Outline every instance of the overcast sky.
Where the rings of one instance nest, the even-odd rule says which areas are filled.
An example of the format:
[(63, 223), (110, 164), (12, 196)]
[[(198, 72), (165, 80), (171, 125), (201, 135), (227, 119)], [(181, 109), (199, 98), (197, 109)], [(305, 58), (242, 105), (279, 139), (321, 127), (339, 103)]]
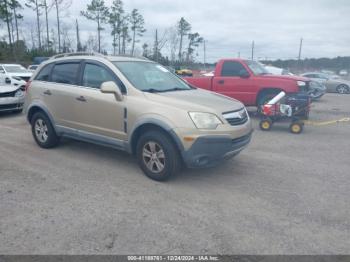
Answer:
[[(250, 57), (252, 40), (254, 40), (256, 57), (274, 59), (280, 58), (284, 59), (297, 57), (300, 39), (303, 36), (304, 42), (302, 57), (325, 57), (350, 56), (350, 0), (232, 0), (124, 0), (126, 11), (136, 8), (144, 15), (147, 30), (139, 46), (139, 50), (143, 42), (153, 45), (154, 32), (156, 28), (161, 32), (172, 26), (182, 17), (191, 23), (193, 32), (197, 32), (207, 40), (207, 60), (211, 62), (224, 57), (237, 57), (239, 51), (242, 57)], [(63, 18), (64, 22), (72, 26), (73, 33), (75, 17), (79, 20), (82, 41), (86, 40), (88, 34), (96, 34), (96, 24), (80, 16), (80, 11), (86, 9), (86, 5), (90, 0), (73, 1), (72, 5), (67, 11), (70, 16)], [(103, 39), (104, 47), (108, 50), (112, 49), (109, 25), (105, 25), (105, 30)], [(25, 18), (24, 24), (33, 23), (36, 14), (30, 10), (23, 11)], [(203, 46), (200, 46), (197, 51), (198, 55), (197, 60), (203, 61)], [(54, 9), (50, 15), (50, 25), (55, 28)], [(107, 7), (111, 4), (112, 0), (105, 0)]]

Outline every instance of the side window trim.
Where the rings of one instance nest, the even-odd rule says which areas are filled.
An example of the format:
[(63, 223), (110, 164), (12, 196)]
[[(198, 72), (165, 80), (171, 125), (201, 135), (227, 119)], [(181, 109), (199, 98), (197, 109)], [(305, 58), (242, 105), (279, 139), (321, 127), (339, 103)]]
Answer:
[[(90, 64), (101, 67), (111, 74), (112, 77), (114, 78), (117, 85), (123, 94), (125, 94), (127, 93), (126, 88), (124, 84), (119, 78), (109, 67), (102, 63), (98, 61), (91, 60), (85, 59), (86, 60), (82, 60), (81, 71), (79, 77), (79, 86), (87, 88), (83, 85), (83, 77), (85, 69), (86, 64)], [(100, 90), (97, 88), (91, 87), (87, 87), (93, 89)]]

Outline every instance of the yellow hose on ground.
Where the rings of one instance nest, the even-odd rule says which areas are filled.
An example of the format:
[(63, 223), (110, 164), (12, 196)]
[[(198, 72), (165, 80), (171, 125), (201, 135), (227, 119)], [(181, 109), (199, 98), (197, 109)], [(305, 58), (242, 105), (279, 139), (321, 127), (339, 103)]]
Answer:
[(342, 118), (342, 119), (326, 121), (312, 121), (308, 120), (302, 121), (306, 124), (309, 125), (318, 126), (322, 126), (336, 124), (343, 122), (350, 122), (350, 118)]

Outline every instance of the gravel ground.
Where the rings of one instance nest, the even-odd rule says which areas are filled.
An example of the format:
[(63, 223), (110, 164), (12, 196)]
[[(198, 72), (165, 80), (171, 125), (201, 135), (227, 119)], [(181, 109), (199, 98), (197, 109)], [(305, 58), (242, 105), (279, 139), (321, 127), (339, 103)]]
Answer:
[[(185, 170), (167, 183), (154, 182), (143, 175), (132, 157), (124, 153), (90, 144), (66, 140), (57, 148), (50, 150), (40, 149), (33, 141), (29, 127), (23, 115), (0, 114), (0, 254), (350, 254), (350, 161), (350, 122), (319, 126), (305, 125), (305, 132), (300, 135), (289, 134), (287, 124), (276, 125), (270, 133), (258, 130), (258, 119), (254, 119), (255, 133), (250, 146), (238, 156), (216, 168), (200, 170)], [(311, 121), (328, 121), (350, 116), (350, 95), (327, 94), (321, 101), (314, 103)]]

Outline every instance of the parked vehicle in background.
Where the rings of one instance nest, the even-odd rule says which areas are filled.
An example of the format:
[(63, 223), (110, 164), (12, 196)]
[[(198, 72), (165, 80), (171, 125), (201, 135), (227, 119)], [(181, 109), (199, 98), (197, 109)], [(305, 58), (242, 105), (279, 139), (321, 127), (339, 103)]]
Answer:
[(38, 65), (29, 65), (27, 69), (32, 72), (33, 72), (40, 66)]
[(177, 75), (184, 76), (191, 76), (189, 77), (193, 76), (193, 71), (188, 69), (179, 69), (175, 71)]
[(236, 155), (247, 146), (251, 139), (252, 127), (249, 116), (243, 104), (236, 100), (192, 87), (160, 65), (146, 59), (125, 57), (107, 57), (99, 55), (91, 55), (79, 54), (59, 55), (44, 63), (34, 74), (27, 86), (26, 111), (28, 120), (31, 124), (33, 137), (40, 147), (49, 148), (56, 146), (59, 142), (60, 137), (72, 138), (124, 150), (135, 155), (141, 168), (146, 175), (155, 180), (165, 180), (180, 169), (182, 163), (189, 167), (205, 167), (215, 165)]
[(258, 109), (273, 97), (282, 91), (286, 92), (288, 94), (302, 92), (307, 92), (309, 88), (309, 80), (305, 78), (296, 76), (279, 76), (270, 74), (261, 63), (255, 61), (239, 59), (223, 59), (218, 62), (216, 66), (215, 72), (213, 77), (198, 77), (184, 78), (192, 85), (204, 89), (216, 92), (236, 99), (248, 106), (258, 106)]
[(0, 112), (15, 112), (17, 113), (22, 112), (24, 103), (25, 93), (20, 87), (12, 85), (6, 84), (8, 85), (4, 85), (0, 84)]
[[(320, 82), (311, 80), (309, 84), (309, 88), (307, 92), (313, 101), (320, 99), (326, 92), (326, 88), (324, 84)], [(270, 73), (274, 75), (287, 75), (294, 76), (294, 74), (284, 69), (272, 66), (265, 66), (265, 69)]]
[(309, 85), (310, 87), (308, 93), (312, 100), (313, 101), (320, 99), (326, 92), (326, 87), (324, 83), (312, 80), (311, 80)]
[(306, 77), (315, 81), (317, 81), (324, 84), (326, 88), (327, 92), (333, 93), (346, 94), (350, 92), (350, 81), (341, 79), (321, 72), (312, 72), (308, 73), (305, 73), (300, 76)]
[(348, 75), (348, 71), (344, 69), (342, 70), (340, 70), (339, 73), (340, 76), (347, 76)]
[(22, 66), (18, 64), (0, 64), (0, 74), (3, 74), (12, 77), (18, 77), (25, 81), (28, 81), (32, 75), (32, 72), (28, 70)]
[(295, 75), (290, 72), (290, 71), (286, 69), (280, 68), (273, 66), (269, 65), (265, 65), (265, 69), (270, 73), (274, 75)]
[(4, 74), (0, 74), (0, 86), (9, 85), (11, 85), (20, 88), (24, 91), (24, 90), (26, 83), (25, 81), (20, 78), (15, 76), (11, 76)]

